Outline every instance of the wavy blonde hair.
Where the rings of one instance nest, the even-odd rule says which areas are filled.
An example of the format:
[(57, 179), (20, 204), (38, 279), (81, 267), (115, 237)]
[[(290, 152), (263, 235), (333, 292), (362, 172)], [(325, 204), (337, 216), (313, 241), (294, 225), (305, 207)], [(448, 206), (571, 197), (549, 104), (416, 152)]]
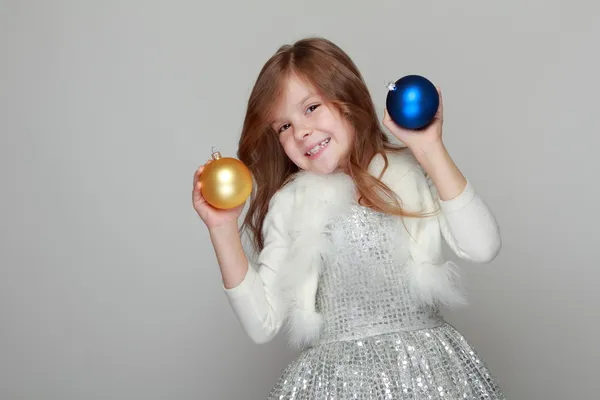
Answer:
[(343, 50), (327, 39), (316, 37), (309, 37), (288, 45), (281, 46), (262, 68), (251, 92), (243, 125), (237, 156), (250, 170), (256, 183), (250, 199), (249, 208), (242, 225), (242, 230), (247, 229), (251, 230), (253, 247), (259, 252), (264, 247), (263, 224), (271, 198), (299, 169), (286, 155), (275, 132), (270, 125), (270, 118), (289, 77), (294, 74), (313, 86), (328, 104), (334, 106), (350, 123), (354, 131), (354, 138), (348, 160), (343, 171), (351, 176), (357, 188), (360, 203), (377, 211), (400, 216), (423, 216), (403, 210), (399, 200), (392, 190), (367, 171), (373, 157), (377, 154), (383, 155), (385, 164), (382, 175), (388, 165), (387, 152), (408, 151), (406, 147), (393, 144), (382, 130), (376, 111), (366, 84), (355, 64)]

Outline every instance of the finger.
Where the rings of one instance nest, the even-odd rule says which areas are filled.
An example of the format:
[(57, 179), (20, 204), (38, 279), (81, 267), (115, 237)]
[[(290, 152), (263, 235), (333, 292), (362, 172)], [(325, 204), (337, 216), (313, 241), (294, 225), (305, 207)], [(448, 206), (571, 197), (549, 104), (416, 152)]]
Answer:
[(390, 130), (393, 129), (392, 120), (387, 110), (387, 108), (384, 108), (384, 117), (382, 121), (383, 125)]
[(201, 195), (201, 182), (197, 181), (199, 182), (195, 182), (192, 189), (192, 193), (194, 197)]
[(443, 105), (442, 92), (440, 87), (436, 86), (439, 98), (439, 104), (438, 109), (434, 117), (437, 118), (441, 119), (443, 115)]
[(205, 203), (205, 200), (203, 196), (201, 190), (201, 186), (202, 188), (201, 182), (197, 182), (194, 186), (192, 192), (192, 200), (193, 204), (201, 204)]
[(392, 134), (397, 135), (398, 133), (399, 132), (403, 130), (391, 117), (387, 111), (386, 109), (385, 111), (385, 116), (383, 122), (383, 124)]
[(194, 184), (198, 181), (200, 176), (203, 171), (205, 166), (203, 165), (202, 165), (195, 171), (193, 181)]
[(384, 116), (383, 121), (387, 121), (391, 119), (390, 118), (387, 108), (384, 108)]

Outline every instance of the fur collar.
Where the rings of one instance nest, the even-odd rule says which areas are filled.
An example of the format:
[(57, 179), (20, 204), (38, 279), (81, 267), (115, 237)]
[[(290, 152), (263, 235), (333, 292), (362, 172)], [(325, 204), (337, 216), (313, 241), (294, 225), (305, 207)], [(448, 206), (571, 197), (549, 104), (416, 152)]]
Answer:
[[(322, 175), (301, 172), (274, 196), (269, 211), (280, 214), (289, 237), (289, 249), (287, 259), (282, 265), (280, 284), (282, 298), (286, 299), (288, 329), (291, 343), (296, 346), (310, 345), (318, 339), (322, 316), (315, 310), (315, 298), (321, 264), (331, 257), (328, 235), (328, 221), (340, 214), (346, 212), (350, 206), (356, 204), (356, 194), (351, 177), (341, 173)], [(443, 304), (449, 306), (465, 303), (459, 284), (456, 264), (442, 261), (442, 239), (437, 216), (423, 218), (398, 218), (400, 229), (407, 229), (413, 240), (403, 246), (399, 243), (398, 248), (409, 252), (411, 261), (403, 272), (415, 297), (425, 305)], [(435, 211), (437, 207), (435, 194), (418, 163), (410, 153), (389, 153), (389, 164), (382, 178), (383, 182), (398, 195), (404, 208), (411, 211)], [(377, 155), (370, 164), (369, 171), (374, 176), (379, 176), (385, 164), (382, 155)]]

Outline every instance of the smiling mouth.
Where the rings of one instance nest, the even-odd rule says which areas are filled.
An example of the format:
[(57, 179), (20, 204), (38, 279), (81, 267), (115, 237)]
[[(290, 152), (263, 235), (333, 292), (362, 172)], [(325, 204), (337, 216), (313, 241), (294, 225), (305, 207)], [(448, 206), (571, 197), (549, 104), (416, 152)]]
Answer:
[(307, 152), (304, 154), (309, 157), (313, 156), (318, 153), (330, 143), (331, 138), (327, 138), (315, 146)]

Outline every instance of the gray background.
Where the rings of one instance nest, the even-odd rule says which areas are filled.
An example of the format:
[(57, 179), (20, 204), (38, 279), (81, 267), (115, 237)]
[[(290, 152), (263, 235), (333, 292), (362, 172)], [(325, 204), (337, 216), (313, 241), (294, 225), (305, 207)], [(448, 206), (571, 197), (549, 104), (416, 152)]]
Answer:
[(227, 305), (207, 231), (191, 207), (192, 172), (209, 157), (213, 145), (226, 155), (234, 155), (248, 94), (260, 67), (279, 45), (313, 34), (334, 40), (351, 55), (363, 73), (381, 113), (385, 102), (386, 82), (414, 72), (427, 76), (443, 89), (445, 102), (445, 141), (455, 161), (497, 213), (505, 244), (498, 259), (486, 266), (463, 264), (471, 302), (470, 308), (446, 314), (448, 318), (475, 345), (510, 399), (568, 399), (597, 397), (599, 280), (598, 229), (599, 61), (597, 39), (600, 35), (598, 6), (592, 2), (522, 1), (485, 2), (309, 1), (296, 2), (14, 1), (0, 4), (0, 399), (263, 399), (285, 365), (295, 357), (282, 336), (265, 346), (254, 345), (244, 334)]

